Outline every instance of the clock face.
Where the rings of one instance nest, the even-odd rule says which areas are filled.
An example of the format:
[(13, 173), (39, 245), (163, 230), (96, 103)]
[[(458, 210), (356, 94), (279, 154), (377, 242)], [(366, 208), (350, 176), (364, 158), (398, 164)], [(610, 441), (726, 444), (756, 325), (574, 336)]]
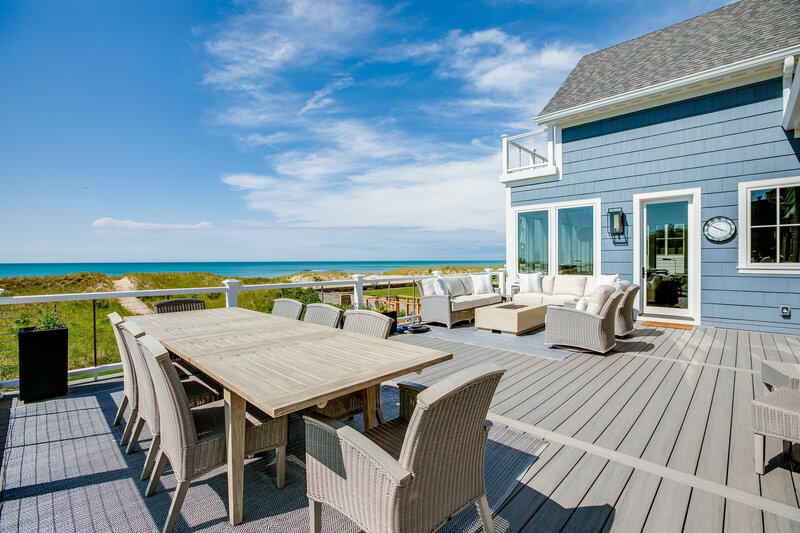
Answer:
[(724, 242), (733, 238), (736, 233), (736, 224), (728, 217), (719, 216), (709, 219), (704, 225), (703, 230), (706, 237), (709, 241), (716, 242)]

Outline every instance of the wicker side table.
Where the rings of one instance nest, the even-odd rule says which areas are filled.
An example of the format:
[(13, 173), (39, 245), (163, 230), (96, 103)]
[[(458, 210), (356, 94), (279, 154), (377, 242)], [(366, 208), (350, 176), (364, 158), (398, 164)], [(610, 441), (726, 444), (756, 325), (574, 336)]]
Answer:
[(752, 425), (754, 434), (755, 454), (755, 469), (757, 474), (764, 474), (765, 468), (765, 438), (769, 436), (778, 438), (795, 443), (800, 442), (800, 391), (784, 387), (771, 392), (760, 398), (753, 400), (752, 405)]

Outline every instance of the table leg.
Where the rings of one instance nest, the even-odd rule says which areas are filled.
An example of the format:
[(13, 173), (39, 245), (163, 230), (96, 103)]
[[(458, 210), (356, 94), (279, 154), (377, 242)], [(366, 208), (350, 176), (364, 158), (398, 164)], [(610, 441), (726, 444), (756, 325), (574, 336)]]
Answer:
[(364, 425), (364, 430), (373, 429), (376, 425), (376, 403), (375, 386), (371, 386), (362, 390), (362, 401)]
[(225, 417), (228, 488), (229, 521), (233, 525), (237, 525), (242, 521), (243, 501), (243, 485), (245, 442), (245, 420), (246, 400), (225, 388), (224, 393), (224, 409)]

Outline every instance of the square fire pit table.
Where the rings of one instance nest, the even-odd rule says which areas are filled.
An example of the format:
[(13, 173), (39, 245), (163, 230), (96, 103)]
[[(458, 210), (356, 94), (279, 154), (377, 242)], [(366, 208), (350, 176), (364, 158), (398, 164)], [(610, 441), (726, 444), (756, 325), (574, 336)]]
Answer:
[(523, 305), (507, 302), (478, 308), (475, 311), (475, 326), (481, 331), (497, 331), (504, 334), (520, 335), (545, 325), (545, 320), (547, 305)]

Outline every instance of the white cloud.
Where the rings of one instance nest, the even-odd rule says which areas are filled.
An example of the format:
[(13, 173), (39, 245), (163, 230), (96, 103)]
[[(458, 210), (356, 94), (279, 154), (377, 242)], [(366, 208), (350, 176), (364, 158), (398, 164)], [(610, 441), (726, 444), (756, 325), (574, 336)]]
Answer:
[(95, 228), (112, 228), (119, 229), (142, 230), (174, 229), (185, 230), (208, 229), (213, 228), (212, 224), (206, 221), (202, 221), (195, 224), (179, 223), (158, 223), (140, 222), (127, 219), (125, 220), (114, 219), (109, 217), (101, 217), (92, 222), (91, 226)]
[(237, 174), (228, 174), (222, 177), (222, 181), (231, 186), (236, 190), (248, 190), (265, 189), (280, 183), (276, 179), (265, 176), (247, 173), (241, 173)]
[(297, 136), (286, 132), (276, 132), (268, 135), (265, 135), (256, 133), (238, 137), (237, 142), (241, 145), (250, 148), (262, 146), (271, 146), (277, 144), (285, 143), (293, 141), (297, 139)]
[(338, 79), (327, 85), (322, 89), (315, 92), (314, 96), (309, 99), (299, 113), (301, 115), (313, 109), (327, 106), (333, 103), (333, 99), (327, 97), (335, 92), (343, 89), (352, 85), (354, 81), (352, 77), (347, 77)]

